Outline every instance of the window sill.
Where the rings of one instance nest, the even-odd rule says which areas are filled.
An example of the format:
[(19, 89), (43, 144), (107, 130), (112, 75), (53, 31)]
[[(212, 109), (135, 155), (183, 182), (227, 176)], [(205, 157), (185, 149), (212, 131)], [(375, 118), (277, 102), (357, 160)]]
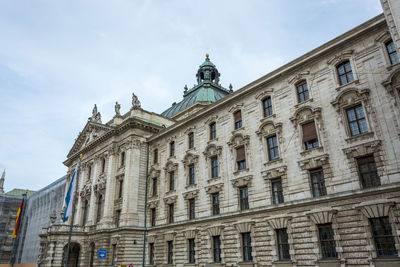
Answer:
[(196, 151), (196, 147), (191, 147), (193, 148), (189, 148), (186, 150), (186, 154), (190, 152), (192, 152)]
[(207, 141), (207, 144), (213, 143), (218, 141), (218, 138), (213, 138), (215, 139), (211, 139)]
[(347, 83), (343, 85), (338, 86), (336, 89), (336, 91), (341, 91), (342, 89), (347, 87), (353, 85), (353, 86), (359, 84), (359, 80), (357, 80), (359, 79), (355, 80), (351, 82)]
[(238, 266), (241, 267), (252, 267), (254, 266), (254, 262), (252, 261), (246, 261), (242, 262), (238, 262)]
[(279, 261), (274, 261), (272, 262), (274, 266), (289, 267), (293, 265), (293, 262), (290, 260), (277, 260)]
[(265, 166), (269, 166), (281, 163), (282, 162), (282, 158), (279, 158), (277, 159), (265, 162), (264, 165)]
[(197, 184), (196, 183), (194, 184), (190, 184), (185, 186), (185, 189), (192, 189), (197, 188)]
[(389, 71), (390, 71), (400, 66), (400, 62), (392, 65), (387, 66), (387, 68), (385, 68)]
[(260, 122), (264, 122), (276, 117), (276, 114), (274, 113), (266, 117), (263, 117), (261, 120), (260, 118)]
[(222, 176), (216, 176), (218, 177), (214, 177), (207, 180), (207, 183), (211, 183), (215, 181), (219, 181), (221, 177)]
[(310, 98), (306, 100), (298, 103), (295, 105), (294, 106), (295, 108), (299, 108), (298, 107), (308, 103), (313, 102), (313, 98)]
[(176, 192), (175, 188), (174, 190), (170, 190), (166, 192), (166, 195), (170, 195), (176, 193)]
[(167, 161), (174, 159), (176, 159), (176, 157), (174, 154), (173, 156), (169, 156), (167, 159)]
[(249, 170), (249, 168), (244, 168), (246, 169), (237, 170), (234, 172), (232, 173), (235, 175), (237, 175), (248, 172)]
[(345, 139), (347, 143), (351, 143), (356, 142), (362, 140), (368, 139), (374, 136), (374, 132), (369, 132), (365, 133), (349, 137), (350, 138)]
[(323, 147), (321, 146), (307, 150), (305, 150), (301, 152), (300, 153), (301, 156), (306, 156), (310, 154), (321, 153), (323, 152)]
[(340, 259), (321, 259), (317, 261), (318, 265), (321, 267), (338, 267), (342, 264), (341, 263)]
[(242, 127), (235, 129), (232, 131), (232, 135), (233, 135), (238, 132), (245, 130), (245, 128), (243, 125)]

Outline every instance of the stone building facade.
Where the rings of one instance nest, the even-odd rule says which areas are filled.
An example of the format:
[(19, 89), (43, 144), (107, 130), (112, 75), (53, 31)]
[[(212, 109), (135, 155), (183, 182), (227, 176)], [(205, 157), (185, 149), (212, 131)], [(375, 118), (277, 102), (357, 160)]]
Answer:
[[(83, 153), (78, 188), (79, 192), (73, 229), (70, 266), (117, 266), (125, 264), (160, 266), (400, 266), (400, 232), (400, 114), (399, 16), (399, 1), (381, 1), (385, 13), (376, 17), (234, 92), (221, 86), (219, 82), (220, 74), (208, 56), (197, 72), (197, 85), (191, 89), (185, 88), (184, 98), (160, 115), (142, 109), (136, 95), (132, 99), (132, 108), (125, 115), (120, 115), (120, 106), (116, 103), (114, 119), (102, 124), (97, 107), (69, 153), (65, 164), (69, 167), (68, 180)], [(68, 237), (68, 223), (56, 223), (42, 232), (40, 260), (48, 266), (61, 266)], [(98, 249), (107, 249), (109, 255), (101, 263), (96, 256)]]

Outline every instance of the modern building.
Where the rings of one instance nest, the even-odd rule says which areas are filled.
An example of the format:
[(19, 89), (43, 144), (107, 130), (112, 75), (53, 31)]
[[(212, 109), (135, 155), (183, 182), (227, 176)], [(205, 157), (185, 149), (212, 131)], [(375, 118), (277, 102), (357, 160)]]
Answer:
[[(162, 266), (400, 266), (400, 114), (399, 110), (400, 92), (400, 0), (381, 0), (385, 12), (234, 92), (221, 86), (219, 72), (208, 56), (196, 72), (197, 86), (185, 89), (183, 99), (159, 115), (142, 109), (139, 100), (133, 94), (131, 110), (121, 116), (118, 103), (115, 108), (116, 114), (109, 122), (102, 123), (97, 107), (68, 154), (65, 164), (69, 168), (67, 180), (83, 154), (78, 186), (79, 194), (73, 226), (69, 266), (118, 266), (126, 264)], [(64, 259), (70, 222), (58, 222), (43, 230), (39, 260), (47, 266), (61, 266)], [(96, 257), (99, 249), (107, 249), (107, 257), (101, 260)]]

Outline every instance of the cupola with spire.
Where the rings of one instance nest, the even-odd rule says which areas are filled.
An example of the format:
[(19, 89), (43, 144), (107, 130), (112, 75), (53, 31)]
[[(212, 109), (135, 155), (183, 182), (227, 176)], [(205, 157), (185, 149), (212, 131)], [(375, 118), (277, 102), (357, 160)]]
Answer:
[(195, 85), (190, 89), (188, 89), (187, 85), (184, 86), (183, 99), (180, 103), (175, 103), (161, 114), (166, 117), (173, 117), (177, 114), (189, 107), (197, 103), (205, 105), (210, 104), (219, 100), (233, 92), (230, 85), (230, 90), (225, 88), (220, 85), (220, 74), (217, 68), (211, 61), (208, 53), (206, 55), (205, 61), (200, 65), (196, 75), (197, 81), (197, 85)]

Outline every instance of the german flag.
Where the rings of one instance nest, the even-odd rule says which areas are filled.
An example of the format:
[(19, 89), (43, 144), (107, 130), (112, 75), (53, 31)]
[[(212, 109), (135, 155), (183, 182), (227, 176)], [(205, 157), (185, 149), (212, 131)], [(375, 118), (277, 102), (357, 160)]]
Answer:
[(12, 239), (16, 238), (18, 236), (19, 232), (19, 227), (21, 219), (22, 218), (20, 218), (24, 202), (24, 199), (23, 199), (19, 207), (17, 214), (16, 222), (15, 227), (12, 234)]

